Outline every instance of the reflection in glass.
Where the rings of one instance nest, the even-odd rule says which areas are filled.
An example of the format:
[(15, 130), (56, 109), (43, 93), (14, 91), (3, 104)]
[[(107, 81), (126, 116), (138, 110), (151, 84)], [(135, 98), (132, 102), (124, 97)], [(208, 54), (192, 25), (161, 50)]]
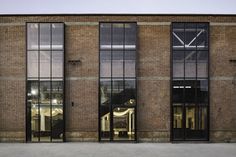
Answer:
[(100, 24), (100, 49), (104, 49), (103, 50), (107, 49), (111, 49), (111, 40), (112, 42), (111, 37), (111, 24), (107, 23), (104, 23)]
[(135, 105), (136, 103), (136, 93), (135, 95), (136, 91), (135, 93), (136, 89), (136, 83), (135, 79), (127, 79), (125, 80), (125, 84), (124, 99), (124, 105), (129, 105), (127, 106)]
[(31, 137), (30, 135), (31, 141), (38, 141), (39, 133), (39, 123), (40, 125), (39, 118), (38, 97), (38, 82), (36, 81), (29, 81), (28, 86), (27, 99), (28, 107), (30, 107), (31, 125)]
[(101, 134), (101, 139), (104, 140), (109, 140), (110, 138), (110, 111), (111, 93), (111, 80), (109, 79), (103, 79), (101, 80), (100, 81), (100, 112), (100, 116)]
[[(135, 74), (136, 66), (135, 62), (136, 58), (136, 23), (100, 23), (100, 90), (100, 140), (135, 140), (135, 129), (135, 122), (136, 92), (136, 72)], [(128, 107), (130, 108), (123, 108)]]
[(39, 97), (40, 107), (40, 141), (50, 141), (51, 130), (50, 121), (51, 114), (50, 103), (50, 96), (51, 98), (50, 92), (51, 94), (50, 86), (50, 82), (46, 81), (42, 81), (41, 83), (40, 81), (40, 93)]
[(125, 27), (125, 49), (132, 50), (136, 48), (136, 24), (132, 23), (128, 23), (130, 24), (126, 23), (124, 27)]
[(40, 48), (41, 50), (45, 50), (46, 48), (46, 50), (51, 48), (51, 28), (50, 24), (42, 24), (41, 22), (40, 27)]
[(49, 51), (40, 51), (40, 77), (50, 77), (50, 68), (51, 52)]
[(123, 79), (113, 79), (112, 82), (112, 102), (110, 102), (114, 105), (123, 104), (124, 102), (124, 84)]
[(51, 134), (53, 141), (62, 141), (63, 137), (63, 127), (64, 129), (63, 122), (63, 82), (61, 81), (52, 81), (52, 87), (51, 92), (52, 96), (51, 97), (52, 109), (51, 113), (52, 117), (52, 134)]
[(124, 47), (124, 24), (120, 23), (115, 23), (117, 24), (113, 24), (112, 27), (112, 49), (116, 50), (123, 49)]
[(111, 80), (109, 79), (104, 79), (100, 80), (100, 93), (101, 99), (100, 97), (101, 103), (102, 106), (106, 105), (110, 105), (109, 104), (111, 101)]
[(64, 55), (63, 51), (53, 51), (51, 52), (52, 54), (52, 77), (63, 77), (63, 69), (64, 65), (63, 64), (64, 58), (63, 54)]
[(116, 140), (134, 140), (135, 128), (135, 123), (134, 108), (122, 108), (118, 107), (113, 109), (113, 139)]
[[(63, 41), (64, 31), (64, 24), (60, 23), (47, 23), (29, 24), (28, 22), (27, 27), (27, 68), (27, 85), (28, 89), (27, 98), (27, 141), (49, 142), (50, 141), (63, 141), (64, 124), (63, 119), (64, 93), (63, 89), (64, 85), (64, 73), (63, 69), (64, 65), (64, 51), (56, 51), (52, 49), (63, 49), (64, 45)], [(33, 28), (39, 25), (39, 29)], [(37, 49), (37, 51), (33, 51), (30, 49)], [(38, 43), (38, 37), (40, 41)]]
[(37, 23), (30, 23), (32, 24), (27, 24), (27, 32), (28, 30), (27, 37), (27, 49), (30, 50), (37, 50), (39, 45), (38, 42), (39, 42), (38, 39), (38, 27), (39, 27)]
[(196, 51), (186, 51), (185, 54), (185, 77), (196, 77)]
[(103, 77), (111, 77), (111, 51), (101, 51), (100, 54), (100, 76)]
[(113, 51), (112, 56), (112, 76), (115, 77), (123, 77), (123, 51)]
[(28, 77), (38, 77), (38, 51), (28, 51), (27, 54), (27, 66), (28, 64), (27, 68), (27, 71)]
[(184, 77), (184, 51), (173, 51), (173, 77)]
[[(207, 121), (208, 91), (208, 48), (208, 31), (209, 23), (172, 23), (172, 63), (173, 67), (172, 70), (173, 74), (172, 79), (172, 105), (173, 116), (172, 114), (173, 123), (172, 121), (173, 132), (172, 132), (174, 140), (189, 140), (194, 139), (207, 140), (208, 136), (208, 132), (206, 125)], [(182, 119), (181, 121), (177, 119), (178, 115)], [(201, 130), (200, 126), (204, 126)]]
[(197, 66), (197, 76), (200, 77), (205, 77), (205, 79), (208, 75), (208, 52), (206, 51), (198, 51)]
[(135, 51), (125, 51), (124, 57), (125, 61), (124, 59), (125, 64), (124, 62), (125, 66), (124, 64), (125, 68), (125, 77), (135, 77), (135, 64), (136, 60)]
[(64, 36), (62, 32), (64, 31), (63, 28), (64, 30), (63, 26), (64, 27), (62, 23), (54, 23), (51, 28), (52, 30), (52, 49), (59, 50), (63, 50), (64, 47), (63, 46), (64, 38), (63, 40)]

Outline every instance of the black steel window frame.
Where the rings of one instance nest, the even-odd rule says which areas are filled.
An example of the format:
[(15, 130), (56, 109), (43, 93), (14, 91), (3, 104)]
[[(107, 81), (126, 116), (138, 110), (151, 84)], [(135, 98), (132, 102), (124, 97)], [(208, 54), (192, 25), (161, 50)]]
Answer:
[[(62, 99), (63, 105), (63, 135), (62, 139), (63, 140), (58, 143), (64, 142), (66, 141), (65, 127), (66, 115), (66, 109), (65, 105), (66, 101), (65, 100), (66, 96), (65, 87), (66, 87), (65, 82), (66, 84), (65, 77), (65, 62), (66, 58), (65, 51), (65, 23), (63, 22), (56, 22), (58, 21), (52, 22), (42, 22), (40, 21), (36, 22), (26, 22), (25, 25), (25, 40), (26, 58), (25, 56), (26, 67), (25, 74), (26, 72), (25, 87), (26, 85), (25, 92), (25, 105), (26, 103), (25, 110), (25, 141), (28, 142), (32, 143), (41, 142), (39, 136), (38, 141), (31, 141), (31, 136), (30, 139), (31, 133), (31, 115), (27, 114), (32, 112), (28, 110), (30, 109), (31, 111), (31, 107), (29, 109), (28, 103), (28, 89), (29, 83), (28, 78), (28, 51), (38, 51), (39, 55), (40, 49), (40, 24), (50, 24), (50, 50), (45, 49), (41, 51), (51, 51), (49, 52), (56, 51), (62, 51), (63, 53), (63, 65), (62, 69), (63, 75), (62, 73), (63, 93), (63, 101)], [(61, 24), (63, 25), (63, 29), (62, 33), (63, 37), (63, 49), (58, 50), (58, 49), (53, 50), (52, 47), (52, 32), (51, 27), (52, 29), (52, 24)], [(38, 49), (36, 50), (28, 49), (28, 25), (30, 24), (38, 24), (39, 28), (38, 29)], [(51, 70), (50, 77), (50, 92), (52, 87), (52, 86), (52, 59), (50, 59), (50, 72)], [(40, 80), (39, 76), (40, 70), (40, 66), (38, 66), (38, 75), (37, 79), (38, 83), (38, 92), (40, 92)], [(57, 141), (52, 141), (52, 137), (50, 134), (50, 140), (49, 142), (57, 143), (59, 142)], [(52, 127), (52, 116), (50, 119), (50, 127)], [(38, 55), (38, 62), (40, 62), (40, 56)], [(40, 96), (38, 96), (38, 103), (40, 100)], [(50, 58), (52, 57), (52, 53), (50, 53)], [(53, 100), (50, 100), (50, 104), (51, 104)], [(52, 107), (51, 105), (50, 105), (50, 111)], [(39, 126), (40, 124), (40, 117), (39, 119)], [(51, 96), (53, 94), (50, 94), (50, 98)], [(48, 143), (46, 142), (42, 141), (44, 142), (42, 143)], [(45, 78), (41, 77), (42, 78), (44, 79)], [(57, 77), (53, 77), (54, 78), (56, 78)]]
[[(170, 58), (170, 82), (170, 126), (170, 141), (174, 142), (181, 141), (209, 141), (210, 120), (210, 27), (209, 22), (173, 22), (171, 23), (170, 36), (170, 51), (171, 49)], [(207, 33), (208, 48), (202, 51), (206, 51), (208, 52), (207, 67), (208, 72), (207, 73), (208, 91), (208, 95), (207, 97), (208, 101), (206, 105), (202, 106), (207, 108), (207, 128), (206, 130), (207, 134), (205, 139), (186, 139), (185, 134), (185, 130), (184, 131), (184, 138), (182, 139), (174, 139), (173, 134), (174, 129), (173, 127), (174, 115), (173, 113), (175, 105), (174, 107), (173, 103), (174, 105), (173, 98), (173, 56), (173, 52), (177, 50), (174, 50), (173, 47), (173, 25), (176, 24), (184, 24), (184, 34), (185, 32), (185, 25), (188, 24), (196, 24), (196, 29), (198, 24), (205, 24), (207, 27), (208, 32)], [(182, 111), (183, 116), (182, 125), (182, 126), (184, 130), (186, 126), (186, 115), (185, 113), (186, 109), (185, 104), (185, 100), (183, 100)], [(184, 62), (184, 81), (185, 79), (185, 60)], [(197, 80), (197, 76), (196, 74), (195, 81)], [(196, 63), (196, 71), (197, 69), (197, 61)], [(181, 51), (186, 51), (185, 48)], [(198, 104), (198, 103), (195, 99), (195, 103)], [(185, 34), (184, 36), (184, 40), (186, 38)], [(196, 54), (197, 52), (198, 51), (196, 47)], [(198, 105), (195, 105), (195, 107), (197, 106), (198, 108)], [(195, 94), (195, 98), (196, 100), (196, 96)], [(196, 46), (197, 48), (197, 43)]]
[[(99, 76), (98, 83), (99, 87), (98, 98), (98, 125), (98, 141), (101, 142), (137, 142), (137, 108), (138, 104), (137, 99), (137, 59), (138, 61), (137, 45), (138, 41), (137, 40), (138, 31), (137, 22), (133, 21), (100, 21), (99, 24), (99, 57), (98, 55), (99, 61)], [(112, 24), (134, 24), (136, 25), (135, 44), (135, 56), (136, 54), (135, 61), (135, 77), (124, 77), (125, 74), (124, 69), (124, 54), (123, 57), (123, 84), (125, 79), (125, 78), (130, 79), (134, 79), (135, 81), (135, 97), (136, 95), (135, 105), (131, 106), (127, 106), (123, 105), (118, 107), (124, 108), (134, 108), (134, 113), (135, 121), (134, 123), (135, 127), (134, 140), (113, 140), (113, 132), (112, 127), (113, 129), (113, 122), (112, 124), (113, 118), (113, 108), (110, 102), (110, 111), (109, 111), (111, 115), (110, 116), (111, 120), (110, 121), (110, 139), (108, 140), (102, 140), (101, 137), (101, 115), (100, 113), (101, 93), (100, 89), (101, 85), (100, 86), (101, 79), (110, 79), (111, 81), (111, 89), (112, 87), (112, 79), (121, 78), (119, 77), (112, 77), (112, 62), (111, 65), (111, 76), (109, 77), (100, 77), (101, 72), (100, 65), (101, 61), (100, 56), (100, 52), (105, 50), (102, 50), (101, 47), (101, 43), (100, 39), (101, 35), (100, 29), (101, 24), (111, 24), (111, 32), (112, 30)], [(111, 63), (112, 61), (112, 51), (115, 51), (113, 50), (112, 49), (112, 41), (111, 42)], [(123, 39), (123, 44), (125, 43), (124, 40), (126, 39)], [(125, 51), (124, 47), (122, 51)], [(119, 106), (117, 106), (113, 107), (115, 108)], [(111, 39), (112, 40), (112, 36)]]

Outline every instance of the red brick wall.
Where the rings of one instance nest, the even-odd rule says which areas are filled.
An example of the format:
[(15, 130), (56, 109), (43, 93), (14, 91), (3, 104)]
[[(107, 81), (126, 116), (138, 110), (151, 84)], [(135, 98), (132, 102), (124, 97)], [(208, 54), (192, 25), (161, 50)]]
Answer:
[[(210, 22), (210, 88), (210, 141), (236, 141), (236, 87), (235, 83), (236, 71), (236, 64), (228, 61), (231, 59), (236, 59), (236, 16), (171, 16), (0, 16), (0, 141), (25, 141), (25, 70), (26, 64), (25, 37), (25, 22), (66, 22), (66, 28), (65, 32), (66, 42), (66, 105), (66, 136), (68, 141), (98, 141), (98, 93), (99, 61), (98, 38), (99, 30), (98, 21), (138, 21), (138, 58), (137, 62), (138, 72), (138, 113), (137, 119), (138, 141), (169, 141), (170, 131), (170, 22), (179, 22), (183, 21), (190, 22)], [(68, 60), (80, 59), (81, 63), (74, 65), (69, 64)], [(73, 100), (74, 106), (70, 105)]]

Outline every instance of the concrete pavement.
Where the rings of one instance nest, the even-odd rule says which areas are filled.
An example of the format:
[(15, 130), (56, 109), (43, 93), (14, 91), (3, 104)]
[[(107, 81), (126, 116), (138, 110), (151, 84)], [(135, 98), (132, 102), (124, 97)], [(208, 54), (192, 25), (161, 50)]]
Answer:
[(236, 143), (214, 143), (204, 144), (194, 143), (196, 144), (188, 143), (175, 144), (167, 143), (0, 143), (0, 157), (236, 157)]

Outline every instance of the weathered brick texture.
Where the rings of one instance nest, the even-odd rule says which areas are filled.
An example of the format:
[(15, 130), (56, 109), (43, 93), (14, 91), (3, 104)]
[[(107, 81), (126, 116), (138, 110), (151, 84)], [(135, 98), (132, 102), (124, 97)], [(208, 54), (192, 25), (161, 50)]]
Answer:
[[(170, 27), (170, 22), (210, 22), (210, 131), (210, 140), (214, 142), (222, 141), (225, 142), (236, 141), (236, 64), (229, 61), (231, 59), (236, 59), (236, 16), (179, 16), (175, 15), (155, 16), (98, 16), (57, 16), (0, 16), (0, 141), (25, 141), (25, 103), (26, 53), (25, 49), (26, 45), (26, 41), (25, 22), (65, 22), (66, 26), (65, 34), (66, 60), (66, 92), (66, 141), (98, 141), (98, 93), (99, 63), (99, 27), (98, 22), (103, 21), (134, 21), (138, 22), (138, 47), (137, 72), (138, 85), (137, 130), (138, 141), (165, 142), (170, 140)], [(82, 61), (76, 65), (72, 65), (67, 62), (70, 60), (78, 60)], [(74, 101), (74, 106), (70, 105)]]

